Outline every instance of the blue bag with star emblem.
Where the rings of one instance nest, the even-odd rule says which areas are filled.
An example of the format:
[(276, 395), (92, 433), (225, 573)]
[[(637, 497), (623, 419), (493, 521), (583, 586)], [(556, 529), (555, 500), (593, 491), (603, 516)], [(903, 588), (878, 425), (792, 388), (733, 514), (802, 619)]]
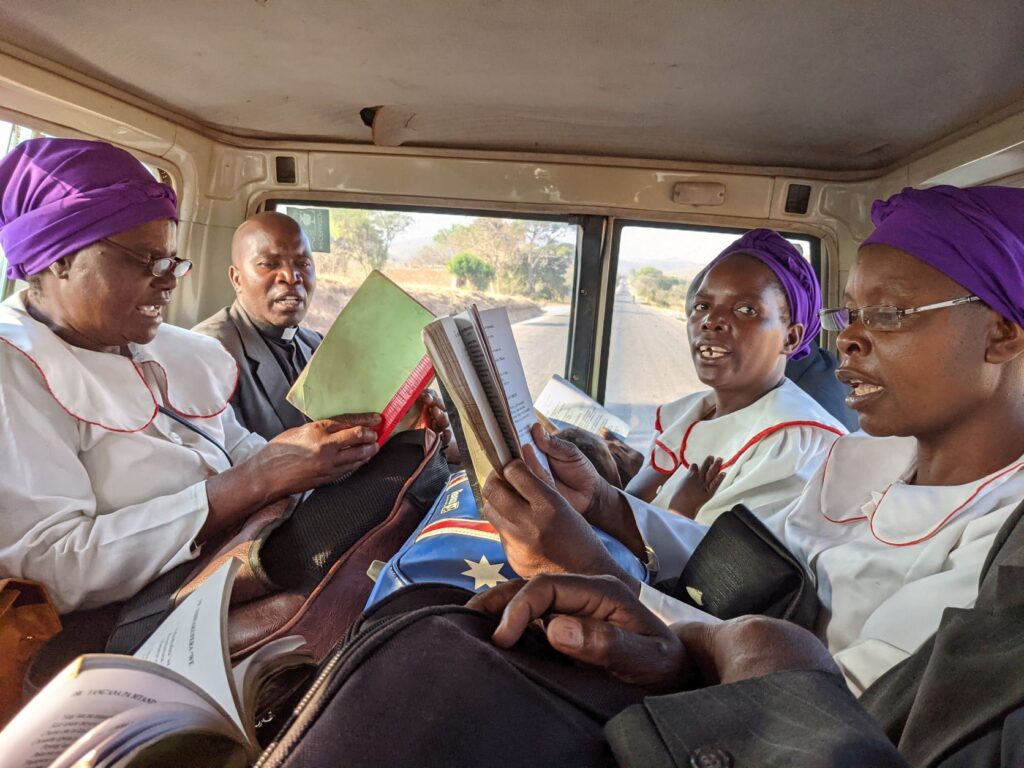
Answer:
[[(382, 567), (366, 607), (371, 607), (388, 595), (407, 585), (422, 583), (438, 583), (460, 587), (479, 592), (508, 580), (519, 578), (507, 562), (497, 531), (480, 516), (465, 471), (453, 475), (448, 484), (420, 525), (394, 556)], [(636, 579), (646, 583), (648, 579), (647, 568), (623, 544), (596, 527), (597, 535), (619, 566)]]

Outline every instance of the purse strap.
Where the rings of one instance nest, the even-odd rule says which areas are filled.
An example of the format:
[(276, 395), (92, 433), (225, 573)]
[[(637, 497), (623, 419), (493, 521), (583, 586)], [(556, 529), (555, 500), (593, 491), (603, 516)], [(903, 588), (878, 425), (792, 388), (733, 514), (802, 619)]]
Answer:
[(159, 412), (193, 432), (214, 445), (226, 458), (230, 467), (234, 466), (232, 458), (224, 446), (204, 430), (190, 421), (171, 411), (163, 406), (158, 404), (157, 408)]

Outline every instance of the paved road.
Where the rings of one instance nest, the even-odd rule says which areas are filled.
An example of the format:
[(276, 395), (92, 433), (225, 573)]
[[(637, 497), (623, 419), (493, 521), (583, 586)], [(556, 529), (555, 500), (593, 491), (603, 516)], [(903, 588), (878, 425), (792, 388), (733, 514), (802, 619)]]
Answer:
[[(702, 388), (687, 351), (686, 326), (675, 312), (634, 303), (630, 292), (623, 286), (616, 295), (606, 392), (606, 406), (632, 426), (628, 441), (642, 450), (646, 448), (652, 434), (655, 409), (658, 405)], [(557, 307), (540, 317), (516, 324), (513, 328), (523, 361), (531, 391), (535, 397), (553, 372), (563, 372), (568, 333), (568, 307)]]

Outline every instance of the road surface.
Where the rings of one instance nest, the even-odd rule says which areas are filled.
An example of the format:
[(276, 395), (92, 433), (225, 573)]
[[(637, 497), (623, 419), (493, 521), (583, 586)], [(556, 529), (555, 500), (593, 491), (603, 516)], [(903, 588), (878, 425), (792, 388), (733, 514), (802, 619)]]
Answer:
[[(679, 313), (635, 303), (627, 288), (622, 284), (615, 298), (606, 393), (606, 407), (631, 425), (628, 441), (640, 450), (646, 449), (652, 436), (655, 409), (659, 405), (704, 387), (697, 378), (687, 350), (686, 326)], [(552, 373), (564, 373), (569, 321), (568, 307), (552, 307), (545, 315), (513, 325), (513, 329), (523, 362), (531, 392), (536, 397)]]

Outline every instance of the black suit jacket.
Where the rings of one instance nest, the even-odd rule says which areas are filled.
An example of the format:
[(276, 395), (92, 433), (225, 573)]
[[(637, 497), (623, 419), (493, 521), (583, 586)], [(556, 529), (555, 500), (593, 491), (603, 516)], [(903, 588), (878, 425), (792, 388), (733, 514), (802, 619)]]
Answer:
[(982, 571), (978, 601), (974, 609), (946, 609), (937, 633), (917, 652), (876, 681), (857, 701), (834, 676), (812, 672), (779, 673), (738, 683), (648, 699), (611, 720), (606, 731), (621, 766), (653, 768), (680, 766), (786, 766), (790, 768), (856, 767), (887, 768), (992, 768), (1024, 765), (1024, 503), (1002, 527)]
[[(192, 330), (219, 340), (238, 362), (240, 373), (238, 385), (231, 402), (242, 425), (269, 440), (286, 430), (306, 423), (306, 417), (286, 400), (289, 384), (266, 342), (236, 300), (233, 305), (224, 309), (197, 325)], [(295, 339), (308, 359), (323, 340), (319, 333), (299, 327)]]

